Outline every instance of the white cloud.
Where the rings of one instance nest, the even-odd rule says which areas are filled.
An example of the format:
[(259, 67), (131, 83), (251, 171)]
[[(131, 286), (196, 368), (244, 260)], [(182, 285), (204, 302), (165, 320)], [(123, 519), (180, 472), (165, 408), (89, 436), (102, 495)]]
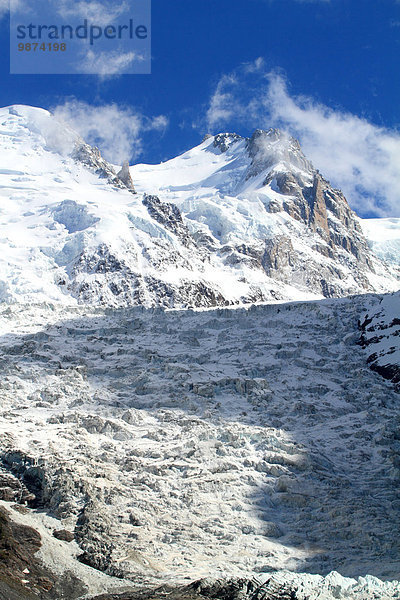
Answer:
[(398, 132), (377, 126), (358, 116), (348, 113), (331, 109), (308, 98), (291, 98), (282, 77), (272, 75), (269, 79), (269, 88), (263, 102), (274, 123), (281, 125), (300, 138), (305, 151), (318, 168), (344, 190), (354, 209), (361, 213), (373, 212), (382, 216), (393, 216), (400, 213), (400, 136)]
[(344, 111), (334, 110), (307, 97), (290, 95), (284, 78), (279, 73), (266, 73), (262, 61), (241, 66), (234, 74), (222, 76), (210, 101), (206, 116), (207, 128), (215, 131), (216, 127), (279, 127), (299, 139), (306, 155), (322, 173), (336, 186), (342, 189), (352, 207), (361, 215), (371, 213), (381, 216), (395, 216), (400, 214), (400, 135), (398, 131), (378, 126), (361, 117)]
[(0, 0), (0, 18), (1, 18), (9, 12), (9, 0)]
[(96, 52), (92, 50), (88, 50), (81, 62), (79, 66), (80, 71), (84, 74), (95, 74), (104, 79), (117, 76), (122, 74), (135, 62), (139, 62), (144, 60), (142, 56), (134, 52), (121, 53), (117, 51), (103, 52)]
[(221, 78), (211, 99), (209, 107), (206, 116), (208, 127), (212, 129), (214, 126), (221, 122), (227, 122), (233, 117), (236, 103), (233, 93), (229, 90), (236, 87), (237, 81), (233, 75), (226, 75)]
[(57, 10), (61, 17), (65, 19), (74, 18), (87, 19), (91, 22), (103, 27), (112, 22), (129, 9), (129, 4), (126, 2), (117, 3), (105, 0), (100, 1), (96, 0), (71, 2), (70, 0), (56, 0)]
[[(113, 1), (109, 0), (81, 0), (73, 2), (70, 0), (50, 0), (55, 10), (63, 20), (74, 19), (82, 20), (86, 19), (90, 22), (102, 27), (112, 23), (120, 16), (129, 11), (130, 6), (129, 2), (124, 1), (117, 4)], [(31, 12), (33, 7), (31, 3), (25, 1), (27, 0), (0, 0), (0, 18), (9, 13), (10, 5), (13, 12), (27, 11)]]
[(0, 18), (4, 17), (4, 16), (9, 14), (11, 8), (14, 12), (18, 11), (22, 11), (26, 12), (30, 11), (30, 7), (26, 4), (25, 0), (0, 0)]
[(259, 57), (252, 62), (243, 64), (242, 67), (245, 73), (261, 73), (265, 71), (265, 61), (263, 57)]
[(168, 125), (168, 119), (164, 116), (159, 116), (152, 118), (148, 118), (138, 112), (134, 112), (131, 108), (113, 104), (94, 106), (75, 99), (71, 99), (53, 109), (54, 113), (58, 120), (65, 122), (80, 134), (87, 143), (98, 146), (106, 159), (115, 164), (122, 164), (123, 160), (136, 158), (142, 153), (142, 135), (153, 130), (163, 132)]

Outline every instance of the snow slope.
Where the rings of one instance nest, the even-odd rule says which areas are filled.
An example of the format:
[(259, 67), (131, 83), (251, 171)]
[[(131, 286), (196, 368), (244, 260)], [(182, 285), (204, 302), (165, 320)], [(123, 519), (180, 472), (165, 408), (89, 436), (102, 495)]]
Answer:
[(361, 219), (360, 223), (364, 233), (374, 253), (383, 260), (396, 265), (400, 265), (400, 218), (382, 218), (380, 219)]
[[(256, 132), (250, 141), (228, 134), (209, 138), (188, 153), (160, 165), (137, 165), (130, 170), (138, 195), (124, 184), (96, 150), (86, 145), (73, 131), (42, 109), (14, 105), (0, 110), (0, 300), (30, 302), (54, 301), (67, 305), (82, 303), (122, 306), (137, 305), (175, 307), (232, 305), (280, 300), (317, 298), (369, 291), (389, 291), (398, 289), (397, 276), (371, 255), (357, 223), (344, 199), (319, 177), (320, 190), (315, 188), (316, 174), (295, 141), (277, 132)], [(312, 194), (325, 194), (329, 208), (319, 207), (314, 215)]]

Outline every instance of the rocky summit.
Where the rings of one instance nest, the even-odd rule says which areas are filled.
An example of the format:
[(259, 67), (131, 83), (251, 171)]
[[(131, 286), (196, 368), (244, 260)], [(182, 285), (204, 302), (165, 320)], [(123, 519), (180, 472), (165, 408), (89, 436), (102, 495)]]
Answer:
[(14, 105), (0, 110), (0, 369), (0, 600), (320, 600), (398, 600), (400, 596), (399, 509), (399, 399), (400, 361), (399, 222), (395, 219), (359, 219), (340, 191), (333, 188), (305, 157), (297, 141), (276, 129), (256, 130), (249, 139), (229, 132), (207, 137), (199, 146), (161, 165), (111, 165), (72, 130), (41, 109)]

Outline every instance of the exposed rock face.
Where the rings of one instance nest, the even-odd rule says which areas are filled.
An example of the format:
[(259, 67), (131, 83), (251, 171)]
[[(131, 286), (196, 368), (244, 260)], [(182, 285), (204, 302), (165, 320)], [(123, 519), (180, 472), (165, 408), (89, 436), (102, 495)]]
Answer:
[(0, 507), (0, 599), (5, 600), (59, 600), (63, 598), (76, 599), (82, 596), (86, 588), (72, 573), (66, 573), (62, 576), (54, 574), (35, 556), (42, 545), (41, 535), (33, 528), (15, 523), (11, 518), (11, 512)]
[(129, 189), (133, 193), (135, 193), (134, 185), (129, 172), (129, 165), (124, 165), (120, 172), (117, 175), (114, 169), (102, 156), (100, 151), (97, 147), (93, 147), (83, 142), (79, 144), (77, 144), (72, 154), (72, 158), (78, 162), (84, 165), (99, 176), (106, 179), (111, 184), (116, 187)]
[[(192, 281), (188, 278), (182, 279), (176, 283), (160, 281), (155, 275), (143, 276), (138, 269), (135, 260), (137, 256), (135, 248), (130, 248), (126, 256), (114, 254), (108, 246), (100, 245), (97, 249), (83, 252), (76, 261), (73, 267), (71, 282), (67, 287), (80, 302), (90, 304), (97, 301), (111, 306), (156, 305), (167, 308), (171, 308), (178, 305), (189, 307), (229, 306), (230, 302), (221, 293), (205, 283), (200, 281)], [(183, 264), (190, 272), (191, 266), (187, 259), (176, 250), (171, 251), (166, 243), (159, 240), (152, 252), (143, 249), (143, 255), (155, 269), (162, 271), (174, 264)], [(180, 226), (172, 220), (169, 226), (173, 228), (177, 227), (177, 232), (189, 243), (185, 228)], [(89, 282), (86, 276), (89, 272), (91, 277)]]
[(142, 202), (146, 207), (149, 213), (153, 219), (164, 226), (178, 237), (184, 246), (188, 247), (192, 242), (189, 232), (186, 225), (183, 222), (182, 216), (178, 208), (173, 204), (162, 202), (160, 200), (157, 196), (149, 195), (145, 195)]
[[(248, 152), (252, 159), (252, 164), (246, 177), (254, 176), (260, 172), (271, 169), (264, 182), (267, 186), (274, 182), (277, 189), (283, 196), (290, 196), (282, 200), (281, 209), (286, 211), (292, 218), (302, 222), (321, 236), (322, 240), (331, 248), (341, 247), (372, 268), (369, 258), (369, 249), (360, 226), (342, 193), (333, 189), (305, 157), (297, 140), (288, 137), (277, 130), (262, 131), (258, 129), (248, 142)], [(279, 205), (273, 203), (273, 212), (278, 212)]]
[(58, 540), (68, 542), (68, 543), (73, 541), (75, 536), (72, 532), (63, 529), (61, 530), (56, 530), (53, 532), (53, 536)]
[(118, 576), (122, 576), (122, 572), (115, 566), (111, 566), (114, 546), (110, 541), (110, 535), (112, 528), (112, 523), (107, 518), (102, 509), (102, 505), (88, 497), (84, 506), (78, 517), (75, 529), (75, 537), (84, 553), (78, 558), (81, 562), (110, 575)]
[(214, 138), (213, 146), (218, 149), (222, 152), (227, 152), (231, 145), (243, 139), (241, 136), (235, 133), (220, 133), (222, 134), (217, 134)]
[(307, 172), (313, 170), (312, 164), (306, 158), (302, 152), (298, 141), (277, 129), (272, 129), (266, 130), (256, 129), (250, 139), (249, 137), (246, 141), (247, 151), (251, 159), (251, 165), (246, 175), (247, 179), (270, 169), (277, 164), (289, 166), (293, 168)]
[(26, 485), (15, 476), (9, 472), (0, 469), (0, 500), (11, 502), (16, 502), (20, 504), (25, 504), (31, 502), (36, 497), (27, 489)]
[[(18, 183), (17, 200), (20, 222), (19, 236), (12, 233), (16, 208), (5, 207), (0, 239), (10, 247), (1, 254), (0, 301), (55, 301), (63, 304), (86, 303), (124, 307), (138, 304), (178, 308), (234, 305), (258, 302), (340, 296), (371, 291), (379, 293), (397, 289), (396, 274), (373, 256), (344, 197), (323, 178), (302, 153), (298, 141), (275, 129), (257, 130), (248, 140), (234, 133), (221, 133), (176, 158), (159, 165), (124, 164), (118, 175), (97, 149), (83, 142), (77, 134), (52, 121), (52, 116), (36, 109), (18, 107), (4, 111), (4, 120), (0, 121), (0, 148), (4, 161), (4, 187), (12, 189)], [(13, 170), (23, 153), (27, 172), (21, 177)], [(57, 131), (57, 143), (49, 139), (48, 131)], [(48, 172), (37, 166), (48, 162), (53, 168)]]
[[(273, 238), (266, 241), (264, 258), (261, 262), (268, 275), (290, 284), (302, 282), (309, 289), (328, 297), (343, 295), (345, 285), (339, 283), (343, 278), (342, 267), (346, 266), (350, 269), (354, 278), (354, 294), (359, 287), (366, 291), (372, 291), (365, 272), (374, 273), (374, 267), (369, 248), (356, 217), (341, 192), (332, 188), (306, 158), (302, 152), (298, 141), (275, 129), (266, 131), (256, 130), (253, 135), (246, 143), (251, 162), (246, 174), (246, 180), (256, 177), (262, 173), (267, 173), (263, 184), (271, 187), (281, 195), (281, 199), (273, 198), (267, 209), (272, 213), (286, 212), (296, 221), (304, 224), (313, 240), (313, 248), (318, 255), (305, 259), (293, 245), (291, 239), (287, 236)], [(317, 260), (319, 254), (328, 260)], [(250, 255), (254, 255), (254, 251), (250, 251)]]
[(317, 576), (301, 574), (297, 575), (280, 572), (267, 574), (261, 578), (211, 579), (205, 579), (196, 581), (189, 585), (175, 588), (166, 586), (151, 590), (135, 590), (121, 594), (106, 594), (94, 597), (89, 600), (149, 600), (153, 598), (168, 598), (172, 600), (316, 600), (334, 600), (341, 598), (348, 600), (368, 600), (373, 598), (377, 600), (394, 600), (397, 596), (396, 586), (389, 585), (380, 590), (373, 578), (358, 581), (346, 579), (334, 572), (324, 578)]
[[(37, 555), (42, 546), (43, 541), (39, 533), (31, 527), (15, 522), (12, 514), (13, 510), (7, 510), (0, 506), (0, 600), (59, 600), (63, 598), (70, 600), (76, 600), (83, 597), (87, 591), (86, 585), (73, 574), (66, 569), (62, 574), (53, 572)], [(17, 510), (18, 505), (14, 505)]]
[(361, 334), (360, 343), (367, 353), (367, 361), (371, 369), (395, 384), (398, 391), (400, 391), (400, 293), (381, 297), (379, 305), (375, 310), (366, 313), (360, 321), (360, 326)]
[(125, 161), (122, 166), (121, 170), (117, 173), (117, 177), (124, 183), (126, 187), (134, 193), (136, 193), (135, 190), (134, 185), (129, 169), (129, 162)]
[(24, 453), (20, 451), (11, 451), (2, 453), (1, 460), (3, 467), (10, 471), (12, 475), (20, 480), (20, 493), (19, 497), (15, 497), (15, 501), (22, 503), (26, 503), (30, 506), (38, 507), (44, 504), (43, 490), (45, 486), (45, 477), (43, 469), (37, 463)]
[(289, 267), (294, 267), (295, 255), (292, 243), (289, 237), (281, 236), (266, 242), (265, 247), (265, 252), (262, 259), (262, 265), (268, 275), (272, 276), (277, 272), (282, 273)]
[(176, 588), (165, 586), (152, 590), (145, 590), (128, 592), (124, 594), (108, 594), (97, 596), (90, 600), (149, 600), (154, 597), (162, 598), (167, 597), (173, 600), (202, 600), (206, 599), (215, 600), (259, 600), (260, 596), (264, 600), (297, 600), (297, 596), (294, 595), (296, 587), (275, 582), (273, 578), (267, 583), (263, 585), (255, 580), (239, 579), (221, 579), (217, 580), (207, 579), (196, 581), (186, 586)]
[[(34, 556), (41, 546), (41, 539), (39, 534), (34, 530), (28, 527), (17, 526), (10, 520), (8, 511), (0, 507), (0, 597), (9, 600), (18, 600), (28, 598), (40, 598), (39, 594), (51, 590), (55, 582), (45, 578), (44, 570), (40, 568)], [(25, 571), (29, 571), (29, 587), (23, 584), (27, 581)]]
[(299, 588), (295, 585), (291, 585), (282, 581), (276, 581), (273, 576), (263, 584), (255, 578), (251, 580), (246, 578), (227, 580), (201, 580), (188, 586), (187, 591), (192, 590), (202, 597), (213, 600), (221, 599), (226, 600), (262, 600), (300, 600), (296, 593)]

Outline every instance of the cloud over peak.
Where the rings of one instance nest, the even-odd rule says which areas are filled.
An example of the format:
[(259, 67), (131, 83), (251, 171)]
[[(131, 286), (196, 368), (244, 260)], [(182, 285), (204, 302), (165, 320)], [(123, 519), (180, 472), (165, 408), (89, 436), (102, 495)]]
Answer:
[(258, 128), (279, 127), (300, 140), (304, 151), (318, 169), (345, 193), (353, 209), (361, 215), (398, 216), (400, 211), (400, 135), (398, 131), (378, 126), (359, 116), (340, 110), (335, 110), (316, 101), (311, 97), (291, 95), (285, 77), (277, 71), (267, 71), (263, 60), (258, 58), (256, 62), (244, 64), (233, 73), (222, 76), (211, 96), (205, 117), (206, 128), (211, 131), (223, 128)]
[(57, 119), (66, 123), (79, 133), (87, 143), (98, 146), (106, 159), (115, 164), (120, 164), (127, 159), (135, 159), (141, 154), (143, 147), (142, 139), (146, 132), (157, 131), (161, 133), (168, 127), (168, 118), (162, 115), (151, 118), (145, 116), (138, 111), (134, 111), (131, 107), (126, 107), (113, 103), (94, 106), (74, 98), (72, 98), (53, 108), (53, 112)]

